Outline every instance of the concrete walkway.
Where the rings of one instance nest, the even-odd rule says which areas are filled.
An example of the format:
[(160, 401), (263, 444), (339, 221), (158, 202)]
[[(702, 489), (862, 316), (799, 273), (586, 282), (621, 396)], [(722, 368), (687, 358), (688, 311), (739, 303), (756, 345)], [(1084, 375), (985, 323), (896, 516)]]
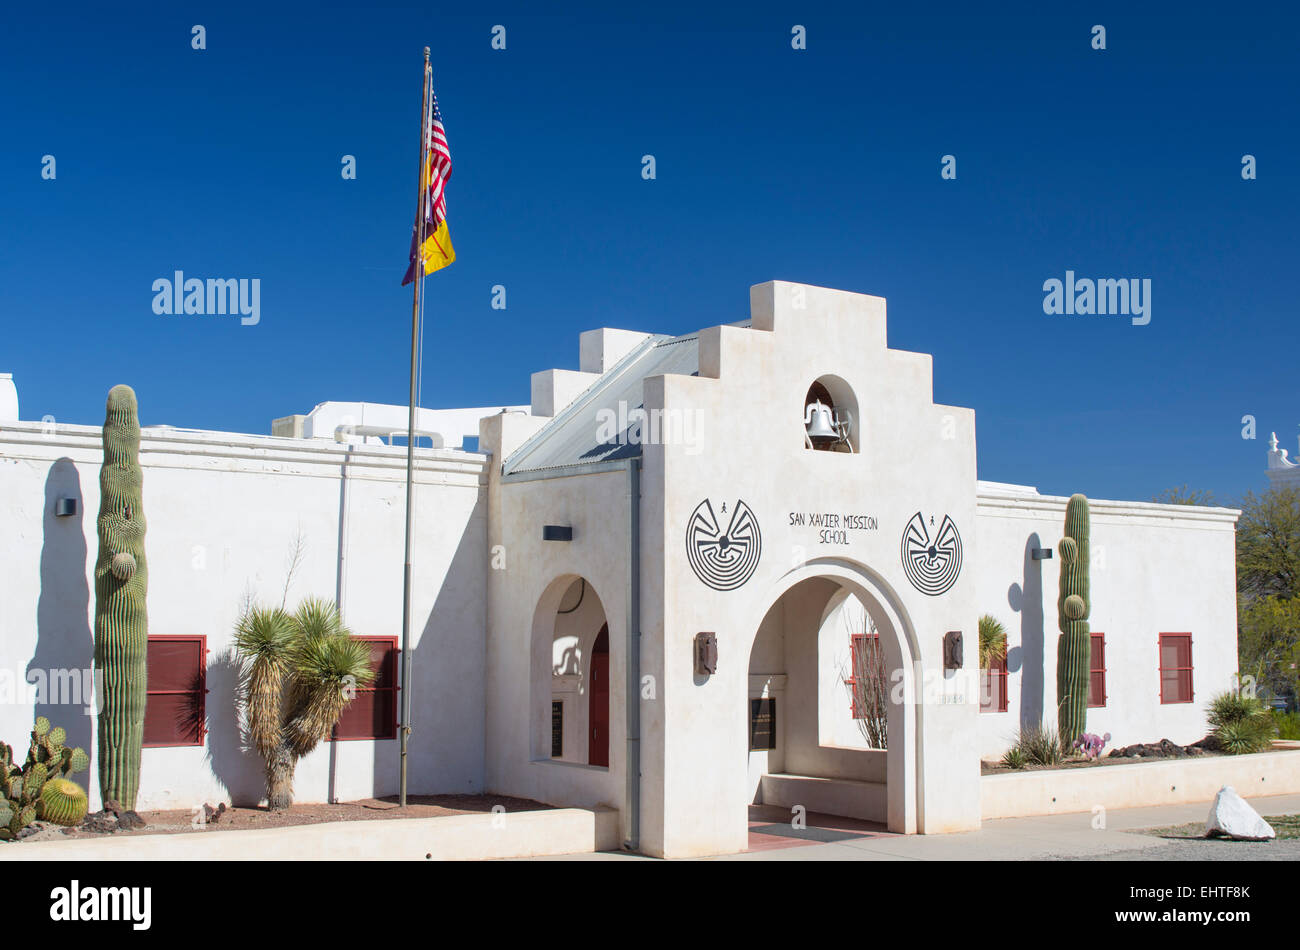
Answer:
[[(1124, 809), (1107, 812), (1104, 828), (1095, 828), (1091, 812), (986, 821), (978, 832), (943, 835), (900, 835), (875, 832), (860, 838), (719, 856), (707, 860), (811, 861), (1008, 860), (1100, 859), (1161, 858), (1157, 849), (1168, 848), (1171, 861), (1198, 858), (1186, 848), (1199, 845), (1222, 849), (1243, 846), (1252, 849), (1252, 859), (1275, 849), (1279, 856), (1294, 859), (1293, 841), (1277, 841), (1260, 844), (1232, 842), (1186, 842), (1133, 833), (1138, 829), (1167, 827), (1193, 822), (1203, 823), (1209, 814), (1211, 802)], [(1263, 816), (1300, 813), (1300, 793), (1248, 799)], [(612, 852), (578, 855), (560, 855), (540, 860), (634, 860), (639, 857)]]

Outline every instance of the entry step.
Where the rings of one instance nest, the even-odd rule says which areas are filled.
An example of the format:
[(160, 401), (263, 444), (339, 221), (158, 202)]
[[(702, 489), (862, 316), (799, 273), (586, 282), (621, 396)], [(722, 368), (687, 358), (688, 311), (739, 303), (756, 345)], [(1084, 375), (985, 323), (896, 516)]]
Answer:
[(818, 813), (862, 819), (875, 822), (887, 822), (887, 788), (886, 783), (779, 773), (762, 775), (760, 784), (762, 804), (790, 808), (801, 806), (809, 813)]

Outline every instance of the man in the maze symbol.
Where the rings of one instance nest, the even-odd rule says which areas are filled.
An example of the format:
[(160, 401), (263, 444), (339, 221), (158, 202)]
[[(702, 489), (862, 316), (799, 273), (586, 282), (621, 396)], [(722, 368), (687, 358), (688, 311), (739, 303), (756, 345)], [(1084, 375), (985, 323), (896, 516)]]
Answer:
[(693, 570), (699, 579), (714, 590), (725, 591), (739, 588), (754, 574), (761, 556), (761, 534), (757, 520), (751, 509), (741, 499), (737, 501), (725, 530), (721, 528), (710, 501), (706, 499), (697, 506), (689, 519), (686, 534), (687, 556)]
[(901, 556), (904, 570), (909, 580), (916, 589), (930, 596), (938, 596), (950, 589), (956, 581), (961, 569), (962, 553), (961, 539), (954, 522), (946, 514), (935, 535), (931, 537), (922, 514), (919, 510), (912, 516), (904, 530), (901, 546)]

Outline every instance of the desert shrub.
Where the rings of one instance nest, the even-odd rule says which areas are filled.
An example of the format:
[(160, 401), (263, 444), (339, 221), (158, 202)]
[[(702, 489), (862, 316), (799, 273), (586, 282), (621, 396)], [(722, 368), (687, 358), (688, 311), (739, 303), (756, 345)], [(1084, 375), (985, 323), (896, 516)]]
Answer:
[(1300, 738), (1300, 713), (1274, 710), (1272, 715), (1278, 730), (1278, 737), (1282, 739), (1296, 740)]
[(1027, 763), (1023, 752), (1017, 747), (1013, 747), (1004, 754), (1001, 760), (1001, 764), (1007, 768), (1016, 769), (1024, 769)]
[(1048, 766), (1059, 764), (1066, 756), (1057, 729), (1040, 726), (1021, 727), (1012, 751), (1018, 752), (1023, 758), (1026, 764)]
[(1277, 733), (1277, 725), (1271, 711), (1257, 697), (1237, 691), (1227, 691), (1215, 696), (1210, 702), (1207, 718), (1212, 729), (1211, 735), (1217, 740), (1222, 749), (1230, 754), (1248, 754), (1266, 750)]

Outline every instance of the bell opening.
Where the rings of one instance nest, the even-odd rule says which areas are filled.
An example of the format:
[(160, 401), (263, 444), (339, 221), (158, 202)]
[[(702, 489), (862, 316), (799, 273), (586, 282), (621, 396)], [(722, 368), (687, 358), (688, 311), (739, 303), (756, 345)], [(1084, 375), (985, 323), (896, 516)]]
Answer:
[(839, 399), (822, 379), (813, 382), (807, 392), (804, 402), (804, 447), (812, 450), (853, 453), (857, 451), (853, 423), (856, 413), (856, 401), (842, 381), (835, 377), (826, 377), (839, 385)]

